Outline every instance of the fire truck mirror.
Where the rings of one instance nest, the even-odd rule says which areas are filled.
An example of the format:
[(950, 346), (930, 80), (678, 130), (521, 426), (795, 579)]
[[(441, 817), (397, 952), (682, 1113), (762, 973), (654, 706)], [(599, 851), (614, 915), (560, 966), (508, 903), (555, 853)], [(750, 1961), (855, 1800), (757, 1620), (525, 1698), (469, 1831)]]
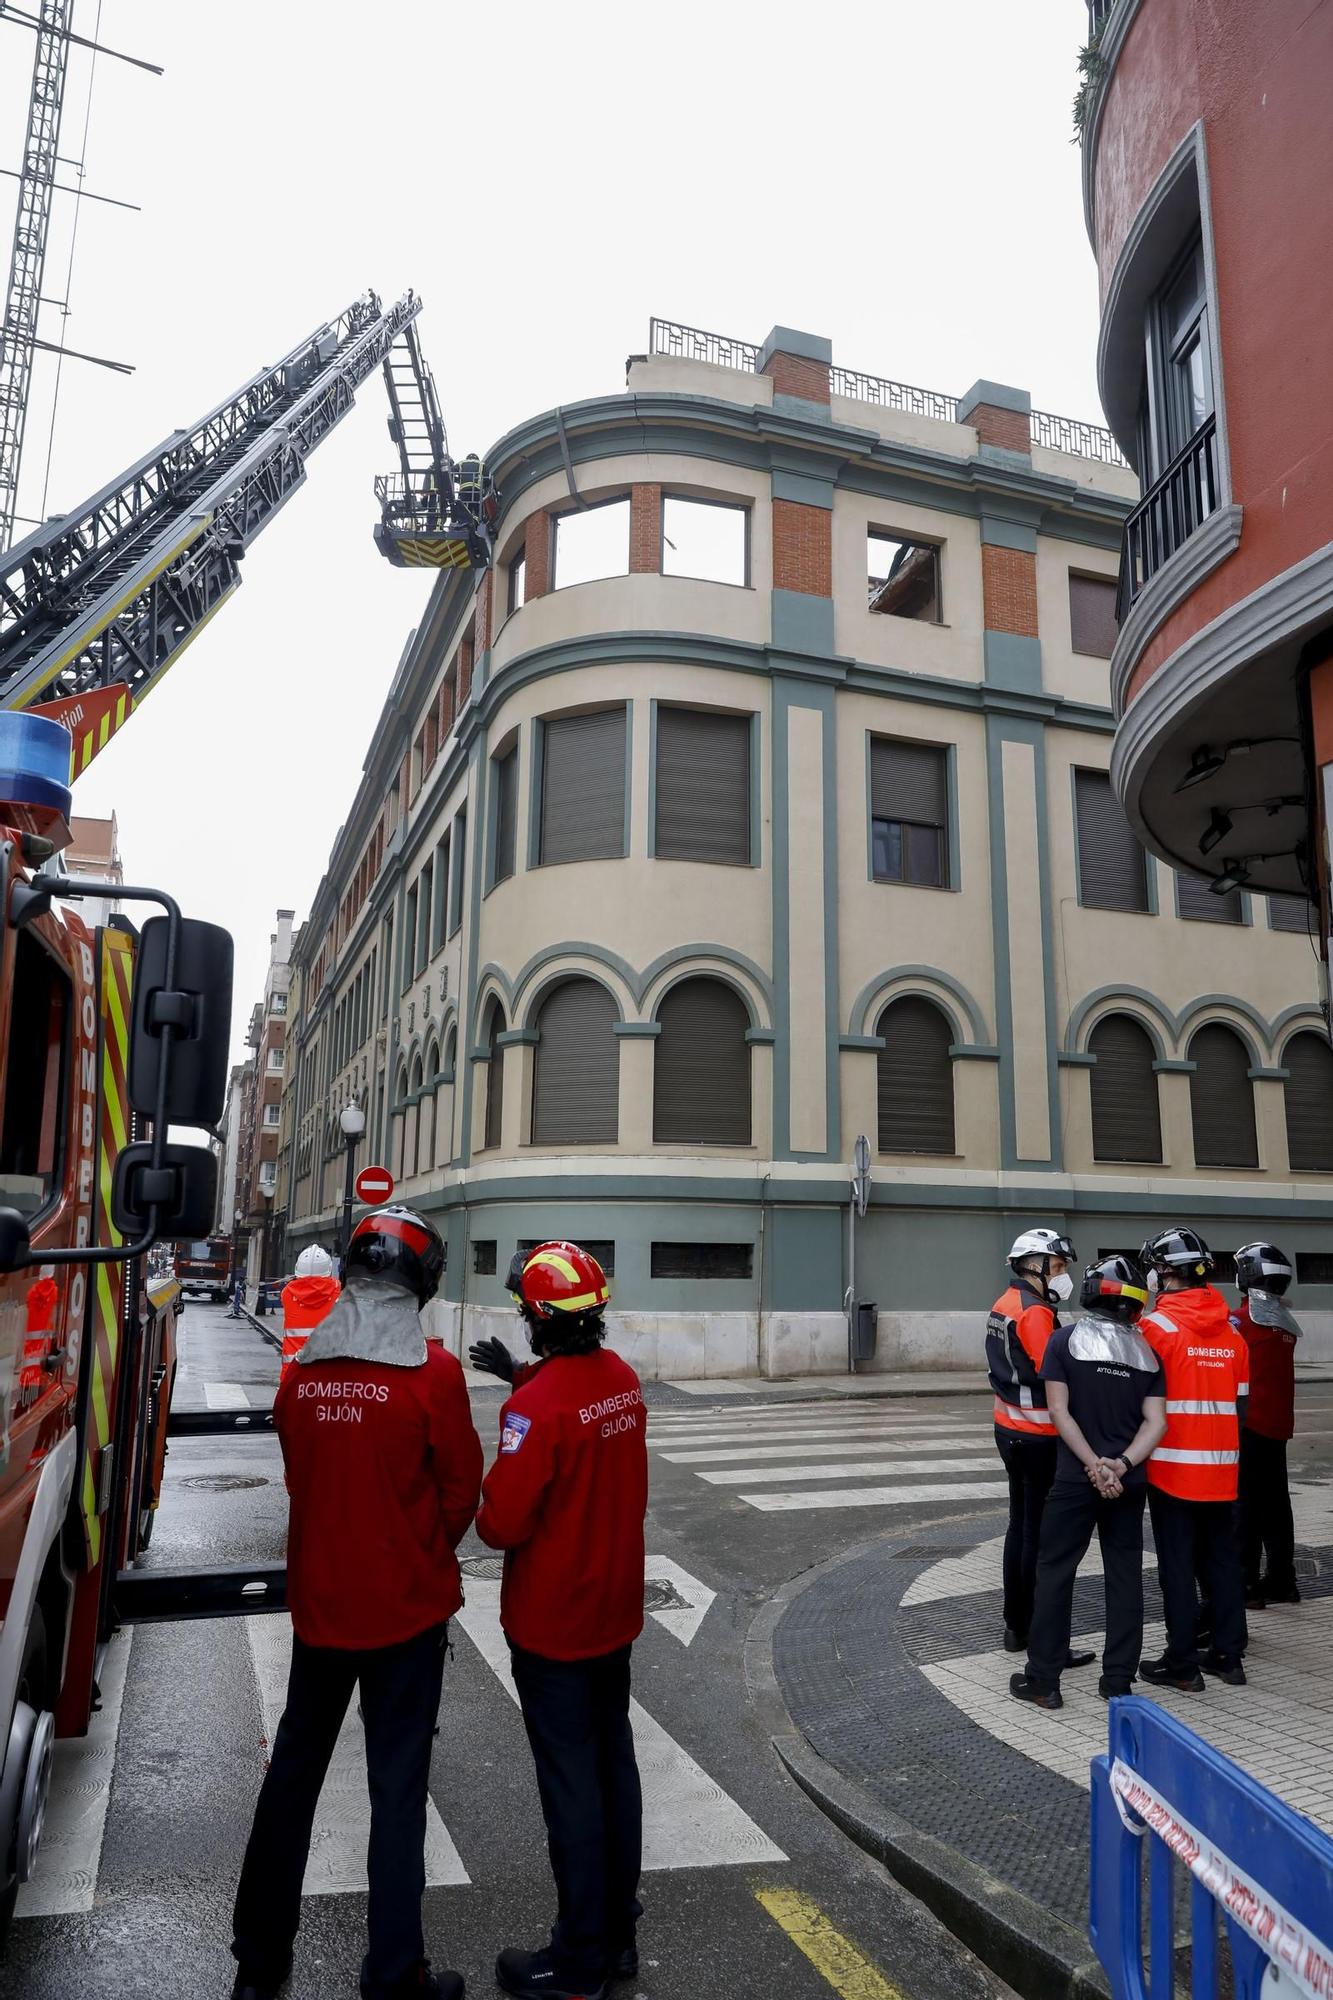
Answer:
[(214, 1224), (217, 1192), (217, 1161), (210, 1148), (169, 1142), (163, 1149), (163, 1165), (160, 1177), (151, 1167), (152, 1146), (146, 1143), (128, 1146), (119, 1153), (114, 1171), (111, 1206), (113, 1224), (124, 1236), (137, 1241), (147, 1225), (150, 1209), (157, 1203), (157, 1236), (163, 1240), (207, 1238)]
[(0, 1272), (8, 1272), (21, 1268), (29, 1263), (30, 1234), (27, 1218), (15, 1208), (0, 1208)]
[[(223, 1115), (231, 1035), (233, 944), (230, 934), (216, 925), (183, 918), (179, 924), (177, 962), (170, 990), (166, 982), (168, 918), (155, 916), (144, 924), (134, 978), (128, 1084), (133, 1109), (146, 1116), (156, 1116), (159, 1078), (166, 1049), (170, 1047), (165, 1115), (170, 1122), (213, 1128)], [(178, 1031), (165, 1039), (162, 1030), (168, 1024)], [(182, 1233), (198, 1236), (207, 1234), (206, 1227)]]

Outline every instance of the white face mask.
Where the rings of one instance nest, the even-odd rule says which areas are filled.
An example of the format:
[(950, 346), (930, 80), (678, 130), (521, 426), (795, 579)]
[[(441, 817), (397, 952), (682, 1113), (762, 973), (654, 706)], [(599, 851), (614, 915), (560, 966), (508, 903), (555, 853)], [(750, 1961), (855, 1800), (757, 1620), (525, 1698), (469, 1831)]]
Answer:
[(1159, 1284), (1159, 1276), (1156, 1269), (1149, 1269), (1146, 1275), (1146, 1285), (1150, 1293), (1154, 1293), (1158, 1290)]
[(1070, 1298), (1074, 1289), (1072, 1277), (1067, 1272), (1052, 1276), (1047, 1281), (1047, 1286), (1050, 1293), (1058, 1302), (1065, 1302)]

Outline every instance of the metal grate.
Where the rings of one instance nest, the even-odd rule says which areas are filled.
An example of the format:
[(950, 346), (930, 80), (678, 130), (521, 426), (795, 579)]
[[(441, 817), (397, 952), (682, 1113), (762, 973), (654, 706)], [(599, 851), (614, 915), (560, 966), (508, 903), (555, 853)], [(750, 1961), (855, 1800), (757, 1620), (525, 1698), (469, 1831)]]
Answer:
[(670, 355), (755, 373), (758, 367), (759, 346), (664, 319), (654, 318), (650, 320), (649, 351), (650, 355)]
[(830, 371), (831, 392), (876, 405), (953, 422), (957, 420), (957, 398), (939, 392), (928, 390), (834, 365)]
[(1128, 468), (1128, 463), (1109, 429), (1081, 420), (1061, 416), (1035, 409), (1031, 413), (1031, 442), (1079, 456)]

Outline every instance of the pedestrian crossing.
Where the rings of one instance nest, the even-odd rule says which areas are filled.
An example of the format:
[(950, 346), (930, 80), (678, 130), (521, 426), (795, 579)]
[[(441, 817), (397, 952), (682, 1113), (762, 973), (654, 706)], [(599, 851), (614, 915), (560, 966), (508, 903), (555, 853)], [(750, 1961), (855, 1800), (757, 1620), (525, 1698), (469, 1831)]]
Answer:
[(917, 1507), (1002, 1499), (1008, 1487), (992, 1443), (992, 1425), (976, 1406), (945, 1412), (904, 1397), (875, 1404), (822, 1401), (800, 1405), (749, 1404), (712, 1410), (649, 1410), (648, 1444), (657, 1462), (680, 1467), (721, 1496), (737, 1498), (759, 1513)]

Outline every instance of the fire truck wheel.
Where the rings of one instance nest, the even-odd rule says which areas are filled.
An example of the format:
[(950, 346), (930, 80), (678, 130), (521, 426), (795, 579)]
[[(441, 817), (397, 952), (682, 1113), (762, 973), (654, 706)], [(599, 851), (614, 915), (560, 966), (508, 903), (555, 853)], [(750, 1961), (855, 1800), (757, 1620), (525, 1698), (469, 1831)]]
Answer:
[(20, 1883), (30, 1877), (40, 1837), (49, 1787), (54, 1719), (44, 1705), (48, 1697), (46, 1628), (40, 1607), (34, 1607), (24, 1649), (10, 1738), (13, 1747), (16, 1727), (21, 1724), (22, 1771), (6, 1772), (3, 1795), (6, 1824), (0, 1831), (5, 1843), (4, 1889), (0, 1894), (0, 1940), (4, 1937), (12, 1918)]

